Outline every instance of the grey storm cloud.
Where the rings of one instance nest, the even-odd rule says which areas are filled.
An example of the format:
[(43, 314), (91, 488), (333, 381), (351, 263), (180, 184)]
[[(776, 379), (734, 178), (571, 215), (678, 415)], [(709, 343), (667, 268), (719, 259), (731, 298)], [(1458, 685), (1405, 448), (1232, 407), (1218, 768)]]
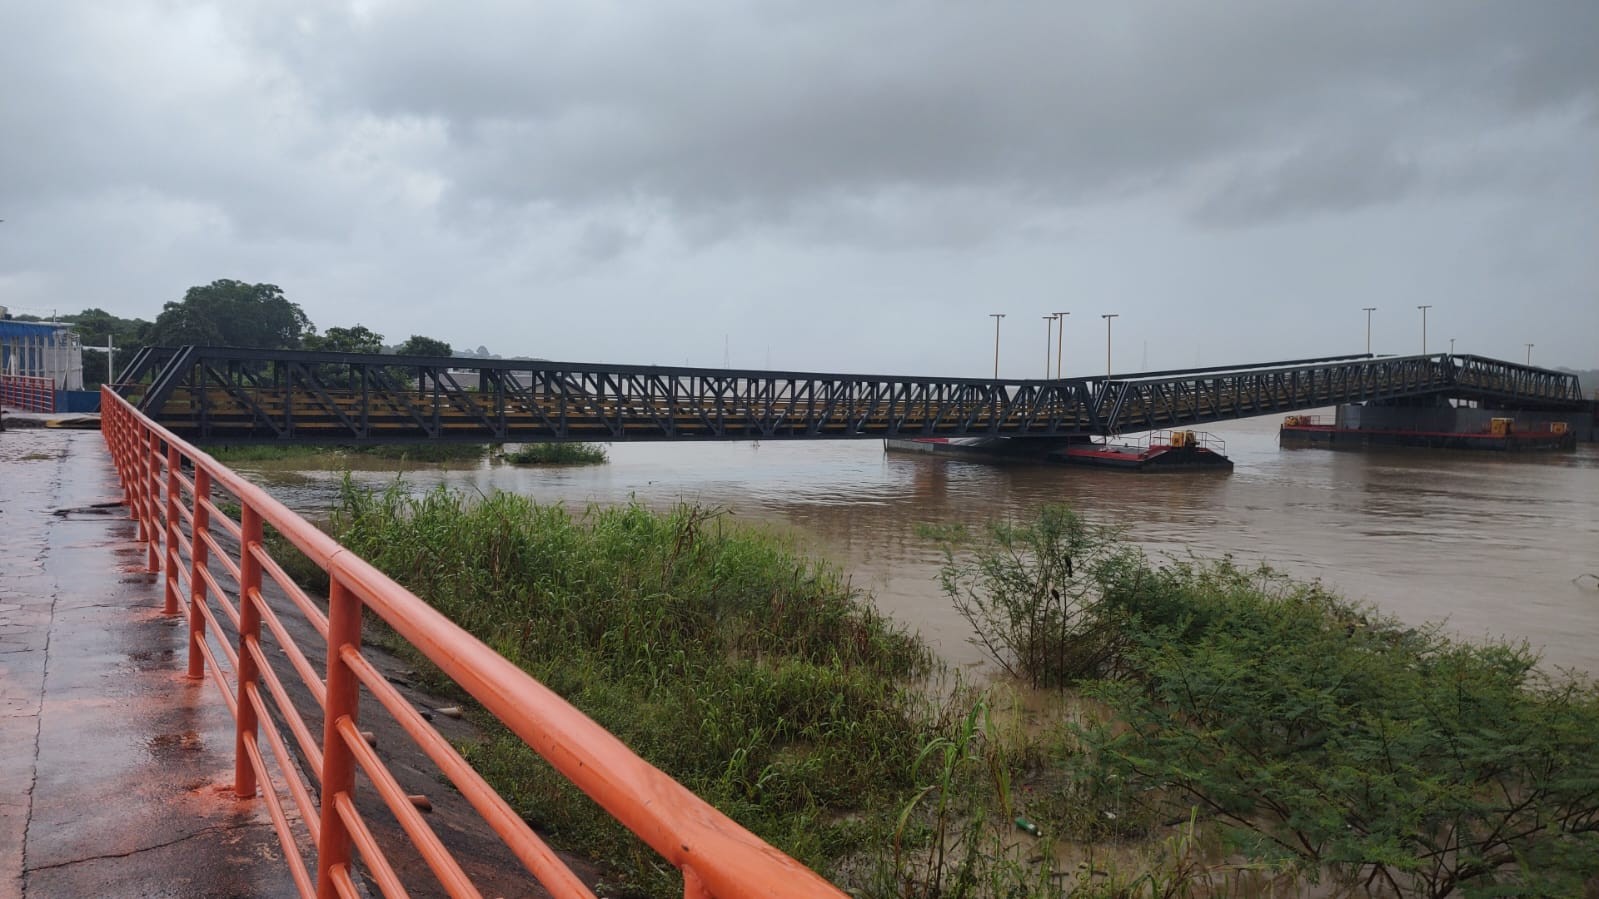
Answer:
[[(1528, 3), (1226, 0), (1205, 3), (871, 2), (422, 2), (418, 0), (69, 0), (0, 6), (0, 305), (31, 311), (96, 306), (147, 318), (189, 286), (223, 276), (279, 283), (323, 326), (361, 322), (396, 337), (419, 332), (506, 352), (631, 361), (720, 361), (728, 346), (788, 366), (980, 371), (992, 364), (987, 312), (1011, 311), (1006, 327), (1042, 330), (1037, 314), (1070, 307), (1078, 358), (1104, 352), (1097, 313), (1120, 309), (1119, 336), (1182, 364), (1290, 352), (1312, 355), (1359, 336), (1349, 308), (1409, 309), (1415, 296), (1447, 296), (1434, 315), (1468, 345), (1537, 340), (1576, 361), (1593, 353), (1576, 335), (1599, 331), (1599, 221), (1590, 199), (1599, 188), (1599, 3), (1587, 0)], [(1546, 316), (1510, 315), (1507, 297)], [(916, 322), (915, 339), (887, 339)]]
[(1371, 142), (1312, 145), (1266, 165), (1247, 165), (1201, 203), (1197, 211), (1200, 221), (1222, 225), (1253, 224), (1284, 218), (1355, 209), (1365, 206), (1399, 201), (1419, 185), (1421, 166), (1412, 158), (1400, 155), (1394, 148)]
[[(1018, 3), (667, 4), (539, 8), (396, 3), (368, 15), (322, 15), (290, 41), (276, 28), (261, 37), (326, 102), (347, 112), (442, 123), (448, 142), (441, 168), (455, 202), (570, 207), (620, 205), (781, 223), (818, 205), (848, 208), (864, 194), (891, 204), (911, 191), (994, 190), (1020, 205), (1066, 205), (1191, 181), (1213, 164), (1240, 154), (1278, 155), (1244, 197), (1200, 200), (1199, 219), (1228, 222), (1396, 198), (1427, 164), (1427, 151), (1440, 141), (1471, 141), (1485, 119), (1511, 123), (1594, 104), (1599, 72), (1590, 43), (1599, 30), (1599, 4), (1238, 3), (1091, 5)], [(1231, 193), (1238, 184), (1229, 178), (1213, 190)]]

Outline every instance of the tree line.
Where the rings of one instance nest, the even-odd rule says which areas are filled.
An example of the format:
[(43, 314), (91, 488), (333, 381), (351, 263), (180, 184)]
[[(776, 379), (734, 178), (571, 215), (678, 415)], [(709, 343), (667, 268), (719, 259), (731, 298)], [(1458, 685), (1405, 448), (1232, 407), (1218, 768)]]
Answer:
[[(386, 345), (384, 336), (360, 324), (331, 327), (320, 333), (299, 305), (289, 300), (278, 285), (224, 279), (189, 288), (181, 301), (167, 301), (154, 321), (137, 318), (124, 318), (94, 307), (58, 319), (73, 325), (86, 347), (114, 346), (117, 359), (131, 359), (132, 353), (145, 346), (205, 345), (250, 348), (312, 350), (332, 352), (442, 356), (456, 354), (448, 342), (416, 334), (395, 345)], [(105, 353), (84, 353), (84, 386), (93, 388), (109, 379), (108, 360)], [(20, 320), (40, 320), (32, 316), (16, 316)], [(486, 355), (486, 349), (479, 347), (478, 355)]]

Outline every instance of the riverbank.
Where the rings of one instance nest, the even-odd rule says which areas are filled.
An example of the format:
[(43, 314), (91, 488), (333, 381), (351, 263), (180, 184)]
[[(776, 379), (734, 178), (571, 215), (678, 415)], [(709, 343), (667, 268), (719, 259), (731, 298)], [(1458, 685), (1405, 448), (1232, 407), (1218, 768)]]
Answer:
[[(1153, 555), (1233, 555), (1242, 563), (1261, 563), (1326, 585), (1415, 625), (1440, 620), (1454, 637), (1525, 639), (1541, 651), (1546, 667), (1599, 672), (1599, 604), (1573, 580), (1595, 569), (1599, 529), (1599, 446), (1583, 444), (1574, 453), (1534, 458), (1485, 458), (1421, 450), (1347, 455), (1278, 449), (1277, 419), (1236, 423), (1223, 433), (1237, 468), (1228, 476), (1193, 474), (1171, 479), (1128, 478), (1124, 473), (1031, 466), (996, 467), (886, 453), (872, 442), (725, 444), (613, 444), (609, 465), (590, 467), (527, 468), (481, 464), (443, 469), (364, 459), (345, 460), (361, 484), (381, 489), (401, 472), (417, 492), (442, 485), (474, 494), (505, 490), (575, 509), (635, 502), (663, 512), (682, 502), (727, 509), (736, 521), (763, 523), (789, 534), (809, 552), (834, 561), (889, 615), (916, 628), (940, 656), (959, 668), (982, 667), (984, 658), (969, 644), (970, 630), (938, 591), (939, 552), (916, 533), (919, 523), (980, 527), (989, 519), (1027, 520), (1044, 504), (1062, 502), (1094, 518), (1128, 523), (1130, 539)], [(291, 506), (315, 514), (335, 503), (344, 467), (317, 469), (278, 463), (237, 463)]]
[[(1051, 583), (1089, 601), (1065, 619), (1030, 611), (1024, 643), (1049, 638), (1092, 649), (1093, 665), (1045, 682), (1073, 689), (1025, 715), (1008, 689), (925, 688), (937, 667), (922, 641), (888, 624), (836, 574), (772, 539), (693, 506), (658, 515), (636, 506), (571, 513), (514, 496), (347, 489), (333, 523), (339, 538), (557, 690), (648, 758), (766, 839), (865, 896), (1036, 893), (1070, 883), (1091, 895), (1160, 894), (1153, 886), (1263, 891), (1319, 876), (1388, 883), (1397, 895), (1441, 895), (1484, 878), (1575, 884), (1593, 873), (1556, 850), (1596, 836), (1579, 822), (1599, 819), (1580, 797), (1541, 773), (1540, 761), (1558, 754), (1576, 780), (1599, 775), (1599, 698), (1590, 685), (1547, 681), (1532, 668), (1533, 654), (1511, 645), (1470, 646), (1387, 619), (1308, 584), (1224, 562), (1154, 565), (1134, 550), (1098, 556), (1061, 543), (1080, 565), (1041, 564), (1054, 549), (1034, 543), (989, 558), (1022, 566), (990, 584), (1029, 584), (1013, 596), (1059, 596)], [(516, 807), (566, 842), (618, 862), (627, 890), (671, 891), (638, 851), (513, 740), (492, 738), (467, 753)], [(1491, 830), (1497, 813), (1525, 843), (1501, 848), (1538, 863), (1473, 871), (1428, 848), (1441, 837), (1428, 817), (1441, 796)], [(1576, 827), (1529, 829), (1480, 793), (1495, 783), (1508, 795), (1537, 790), (1536, 814), (1573, 811)], [(1459, 741), (1487, 726), (1519, 725), (1510, 758), (1499, 743), (1493, 772)], [(1469, 682), (1475, 708), (1439, 717), (1428, 691)], [(1380, 744), (1391, 766), (1386, 770), (1369, 754)], [(1307, 830), (1318, 821), (1342, 822), (1329, 832)], [(1208, 713), (1215, 727), (1190, 727)]]

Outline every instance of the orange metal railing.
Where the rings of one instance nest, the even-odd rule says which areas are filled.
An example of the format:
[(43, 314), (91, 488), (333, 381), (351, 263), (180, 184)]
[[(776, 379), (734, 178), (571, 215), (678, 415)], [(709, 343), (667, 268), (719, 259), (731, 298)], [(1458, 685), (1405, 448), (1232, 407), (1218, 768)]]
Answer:
[[(682, 872), (685, 897), (844, 897), (842, 891), (765, 843), (638, 756), (607, 731), (415, 596), (237, 474), (157, 425), (108, 388), (102, 391), (102, 426), (152, 570), (163, 574), (165, 612), (187, 616), (189, 677), (212, 679), (237, 722), (235, 791), (242, 800), (261, 791), (301, 896), (357, 896), (360, 869), (386, 895), (407, 895), (404, 883), (355, 802), (356, 773), (364, 774), (414, 848), (450, 896), (479, 896), (477, 889), (357, 727), (358, 714), (376, 702), (437, 765), (540, 885), (556, 896), (593, 897), (593, 893), (361, 653), (363, 609), (377, 615), (581, 790)], [(327, 613), (287, 575), (262, 542), (269, 525), (329, 574)], [(301, 615), (325, 640), (325, 651), (304, 650), (291, 638), (284, 616)], [(285, 675), (301, 678), (317, 708), (297, 709), (283, 683)], [(232, 520), (219, 497), (231, 497), (241, 511)], [(263, 588), (270, 584), (288, 599), (270, 601)], [(302, 711), (324, 722), (315, 734)], [(271, 642), (288, 662), (272, 664)]]
[(53, 378), (0, 374), (0, 404), (21, 411), (51, 413), (55, 412), (55, 383)]

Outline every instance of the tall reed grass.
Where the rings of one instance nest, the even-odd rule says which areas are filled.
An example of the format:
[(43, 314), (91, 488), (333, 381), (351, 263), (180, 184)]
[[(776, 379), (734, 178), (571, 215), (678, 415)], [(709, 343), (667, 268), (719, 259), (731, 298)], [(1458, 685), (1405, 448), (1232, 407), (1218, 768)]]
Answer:
[[(581, 514), (501, 492), (476, 500), (443, 490), (411, 497), (402, 486), (376, 493), (347, 484), (333, 526), (339, 539), (579, 707), (650, 761), (760, 835), (807, 863), (826, 869), (867, 846), (884, 845), (895, 816), (914, 787), (918, 755), (939, 734), (919, 681), (934, 668), (927, 646), (871, 608), (836, 569), (807, 559), (773, 536), (730, 525), (726, 514), (687, 505), (659, 514), (638, 506), (590, 509)], [(626, 889), (666, 895), (675, 888), (655, 857), (514, 738), (502, 733), (468, 749), (471, 759), (528, 819), (565, 842), (620, 865)]]

